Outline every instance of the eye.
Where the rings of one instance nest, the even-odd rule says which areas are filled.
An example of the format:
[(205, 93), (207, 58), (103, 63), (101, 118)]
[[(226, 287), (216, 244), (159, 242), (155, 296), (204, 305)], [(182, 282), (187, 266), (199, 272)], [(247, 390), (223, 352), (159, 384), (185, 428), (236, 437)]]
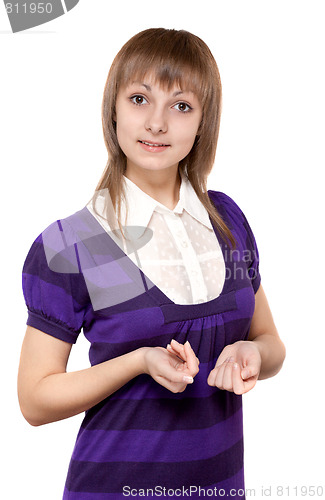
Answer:
[(183, 113), (185, 113), (190, 112), (193, 108), (188, 104), (184, 102), (178, 102), (174, 107), (174, 108)]
[(131, 97), (130, 98), (131, 102), (136, 105), (142, 105), (146, 103), (147, 103), (147, 101), (144, 96), (140, 95), (135, 95)]

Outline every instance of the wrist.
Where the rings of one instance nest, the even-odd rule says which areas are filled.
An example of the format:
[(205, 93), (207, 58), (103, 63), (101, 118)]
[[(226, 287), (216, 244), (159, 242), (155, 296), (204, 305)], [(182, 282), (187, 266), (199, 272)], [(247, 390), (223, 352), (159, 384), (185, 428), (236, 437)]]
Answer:
[(142, 348), (138, 348), (136, 352), (138, 356), (138, 365), (139, 375), (142, 374), (149, 374), (148, 365), (148, 356), (149, 352), (154, 348), (150, 347), (140, 347)]
[(263, 338), (255, 337), (257, 338), (253, 339), (250, 341), (257, 351), (261, 359), (261, 362), (265, 355), (265, 349), (268, 347), (266, 346)]

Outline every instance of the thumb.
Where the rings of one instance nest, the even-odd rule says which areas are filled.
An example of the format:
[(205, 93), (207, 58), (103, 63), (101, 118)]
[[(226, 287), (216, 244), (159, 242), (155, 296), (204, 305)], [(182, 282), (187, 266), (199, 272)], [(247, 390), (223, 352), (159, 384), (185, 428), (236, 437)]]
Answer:
[(185, 382), (187, 384), (192, 384), (194, 380), (192, 376), (188, 373), (188, 369), (187, 368), (184, 372), (184, 368), (179, 369), (175, 367), (171, 366), (164, 366), (161, 370), (160, 375), (167, 380), (168, 380), (173, 383), (181, 383)]
[(247, 367), (243, 369), (241, 373), (241, 377), (244, 381), (245, 380), (251, 377), (251, 370)]
[(244, 380), (246, 380), (252, 377), (254, 377), (258, 376), (259, 372), (259, 368), (257, 364), (253, 363), (251, 363), (242, 369), (241, 374), (241, 378)]

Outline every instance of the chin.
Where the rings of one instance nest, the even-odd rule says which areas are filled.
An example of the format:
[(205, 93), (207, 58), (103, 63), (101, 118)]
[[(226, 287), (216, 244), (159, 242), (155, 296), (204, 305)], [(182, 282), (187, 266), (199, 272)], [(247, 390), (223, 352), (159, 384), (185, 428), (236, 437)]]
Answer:
[(140, 168), (147, 171), (159, 171), (170, 170), (178, 167), (178, 164), (172, 163), (174, 164), (169, 165), (156, 163), (153, 161), (152, 161), (148, 164), (143, 164), (138, 167)]

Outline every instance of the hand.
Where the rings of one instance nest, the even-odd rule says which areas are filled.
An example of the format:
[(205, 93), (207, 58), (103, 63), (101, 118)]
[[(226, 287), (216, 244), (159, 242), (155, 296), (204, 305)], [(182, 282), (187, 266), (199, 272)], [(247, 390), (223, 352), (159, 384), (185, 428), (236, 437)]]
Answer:
[(145, 367), (144, 372), (150, 375), (158, 383), (169, 390), (174, 393), (182, 392), (186, 389), (187, 385), (193, 383), (193, 377), (197, 374), (199, 370), (198, 366), (199, 362), (195, 354), (188, 341), (183, 345), (173, 339), (166, 349), (161, 347), (147, 348), (144, 355)]
[(226, 346), (221, 353), (216, 363), (215, 367), (210, 373), (207, 380), (209, 385), (218, 387), (220, 389), (227, 390), (239, 395), (250, 391), (255, 385), (259, 375), (261, 367), (261, 356), (258, 348), (253, 341), (238, 341), (231, 345)]

